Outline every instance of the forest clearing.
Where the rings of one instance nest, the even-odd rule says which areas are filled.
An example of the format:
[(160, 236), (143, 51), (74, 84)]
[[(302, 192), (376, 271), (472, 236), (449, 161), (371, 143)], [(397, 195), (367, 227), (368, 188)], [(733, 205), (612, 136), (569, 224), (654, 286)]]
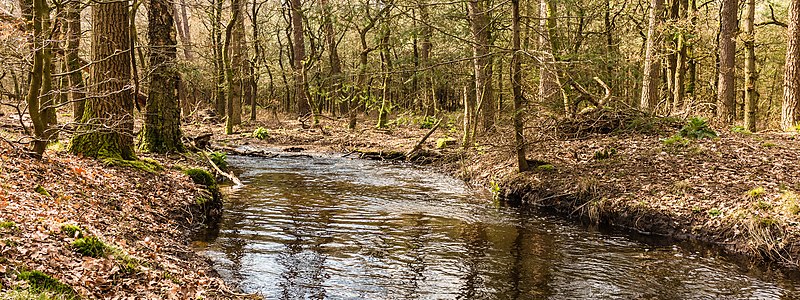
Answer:
[(800, 0), (637, 1), (627, 0), (456, 1), (406, 0), (317, 1), (221, 0), (0, 0), (0, 299), (305, 299), (459, 298), (464, 299), (615, 298), (746, 298), (791, 299), (800, 297), (800, 112)]

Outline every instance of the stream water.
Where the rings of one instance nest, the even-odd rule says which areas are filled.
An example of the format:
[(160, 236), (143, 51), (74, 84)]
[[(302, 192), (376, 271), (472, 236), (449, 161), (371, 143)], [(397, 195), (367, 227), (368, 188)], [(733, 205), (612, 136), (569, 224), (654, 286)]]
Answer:
[(229, 164), (238, 169), (245, 186), (235, 191), (225, 205), (225, 213), (218, 229), (209, 231), (196, 243), (199, 250), (212, 259), (218, 272), (230, 283), (249, 293), (261, 293), (267, 299), (631, 299), (792, 299), (800, 297), (800, 281), (796, 275), (720, 256), (710, 247), (673, 242), (657, 237), (644, 237), (616, 231), (599, 230), (529, 209), (498, 207), (492, 204), (490, 193), (469, 189), (459, 180), (414, 167), (332, 157), (262, 159), (243, 157), (229, 157)]

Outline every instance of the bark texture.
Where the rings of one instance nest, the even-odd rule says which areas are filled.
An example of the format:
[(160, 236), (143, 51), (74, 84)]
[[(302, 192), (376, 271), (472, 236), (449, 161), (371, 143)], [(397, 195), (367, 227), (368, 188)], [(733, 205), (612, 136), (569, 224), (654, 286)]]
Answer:
[(800, 100), (800, 0), (792, 0), (789, 9), (788, 36), (788, 41), (784, 71), (784, 77), (783, 90), (784, 94), (783, 98), (781, 118), (781, 125), (784, 130), (792, 130), (797, 125), (798, 117), (797, 111)]
[(640, 108), (646, 111), (651, 111), (658, 102), (659, 94), (659, 81), (661, 68), (658, 48), (661, 42), (661, 36), (660, 32), (661, 22), (661, 13), (663, 4), (663, 0), (652, 0), (650, 8), (648, 31), (647, 36), (646, 49), (643, 74), (642, 93), (640, 103)]
[(168, 0), (148, 0), (148, 40), (150, 48), (149, 55), (149, 62), (150, 66), (148, 100), (145, 107), (145, 118), (142, 133), (141, 149), (151, 152), (162, 153), (183, 151), (180, 116), (181, 118), (178, 93), (179, 87), (179, 75), (176, 68), (177, 52), (177, 44), (173, 16), (173, 10)]
[(731, 123), (735, 116), (735, 42), (738, 24), (737, 16), (738, 6), (738, 1), (732, 0), (723, 0), (721, 5), (720, 16), (719, 57), (719, 77), (717, 99), (717, 109), (716, 113), (718, 120), (724, 123)]
[(93, 32), (92, 39), (92, 76), (93, 82), (90, 91), (92, 97), (88, 99), (84, 113), (83, 124), (72, 140), (70, 151), (74, 153), (92, 157), (106, 157), (128, 159), (136, 159), (133, 144), (133, 100), (131, 86), (131, 69), (129, 55), (130, 46), (128, 9), (129, 5), (126, 1), (94, 1), (92, 5)]

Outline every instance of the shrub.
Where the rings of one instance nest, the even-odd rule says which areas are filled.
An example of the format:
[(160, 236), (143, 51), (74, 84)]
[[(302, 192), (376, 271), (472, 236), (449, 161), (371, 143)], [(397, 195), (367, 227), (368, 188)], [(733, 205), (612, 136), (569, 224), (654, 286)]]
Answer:
[(705, 118), (692, 117), (687, 123), (679, 132), (679, 136), (686, 138), (695, 139), (712, 138), (716, 138), (717, 134), (714, 130), (709, 127)]
[(106, 244), (96, 237), (92, 237), (82, 238), (77, 239), (72, 242), (72, 246), (75, 251), (83, 255), (92, 257), (97, 258), (103, 257), (109, 251), (109, 247)]
[(426, 117), (420, 122), (420, 128), (425, 129), (431, 129), (436, 124), (438, 120), (434, 117), (430, 116)]
[(227, 157), (225, 153), (223, 152), (210, 152), (209, 156), (211, 160), (216, 166), (222, 170), (226, 170), (228, 166), (227, 161)]
[(252, 134), (252, 137), (262, 140), (269, 138), (269, 134), (268, 129), (266, 129), (262, 127), (258, 127), (257, 130), (256, 128)]
[(594, 159), (597, 160), (601, 160), (608, 159), (617, 154), (617, 150), (614, 148), (608, 148), (600, 151), (596, 151), (594, 154)]

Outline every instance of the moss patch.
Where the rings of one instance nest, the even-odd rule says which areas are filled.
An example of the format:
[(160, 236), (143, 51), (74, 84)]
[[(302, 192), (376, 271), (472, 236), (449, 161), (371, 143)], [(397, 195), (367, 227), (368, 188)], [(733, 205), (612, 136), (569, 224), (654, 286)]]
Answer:
[(136, 160), (126, 160), (117, 158), (107, 157), (102, 159), (105, 164), (111, 166), (132, 168), (155, 174), (163, 170), (163, 168), (157, 161), (150, 159), (144, 158)]
[(16, 229), (16, 223), (12, 221), (0, 221), (0, 230), (12, 230)]
[(91, 236), (93, 237), (79, 238), (72, 242), (72, 248), (77, 252), (85, 256), (88, 256), (96, 258), (104, 257), (110, 250), (109, 246), (102, 241), (96, 237)]
[(18, 274), (17, 278), (28, 283), (29, 291), (36, 293), (50, 292), (62, 296), (67, 299), (79, 299), (79, 298), (75, 291), (69, 286), (42, 272), (34, 270), (35, 271), (23, 271)]
[(52, 197), (50, 193), (43, 187), (41, 185), (37, 185), (34, 189), (34, 191), (40, 194), (48, 197)]
[(83, 231), (79, 226), (72, 224), (63, 224), (60, 228), (63, 233), (70, 237), (79, 238), (83, 237)]

